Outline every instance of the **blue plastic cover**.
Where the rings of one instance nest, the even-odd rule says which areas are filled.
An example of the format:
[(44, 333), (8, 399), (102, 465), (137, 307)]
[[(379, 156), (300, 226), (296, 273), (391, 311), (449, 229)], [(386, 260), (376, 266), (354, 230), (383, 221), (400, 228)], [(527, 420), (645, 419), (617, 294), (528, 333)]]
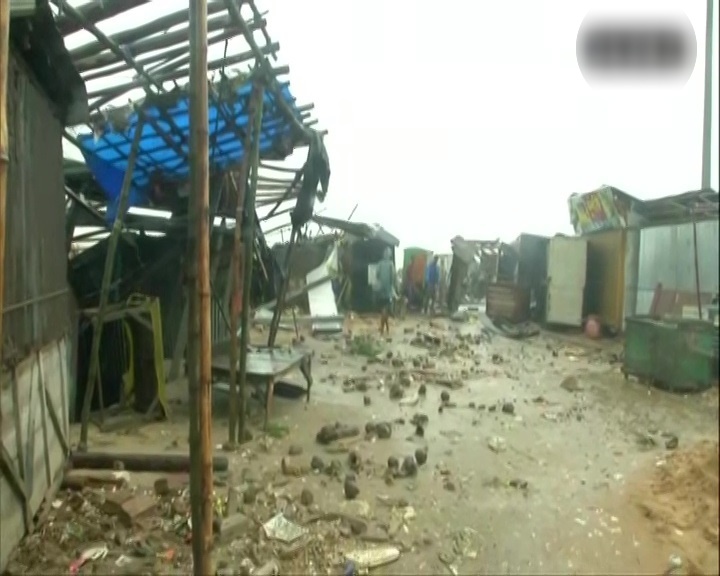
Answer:
[[(147, 120), (143, 123), (141, 137), (133, 175), (130, 196), (130, 206), (139, 206), (147, 203), (150, 179), (156, 173), (170, 179), (185, 180), (189, 174), (189, 98), (186, 94), (161, 112), (160, 107), (147, 103), (142, 109)], [(78, 137), (81, 151), (90, 170), (108, 198), (107, 218), (111, 222), (115, 219), (120, 194), (128, 163), (128, 158), (138, 122), (138, 112), (132, 112), (122, 130), (110, 127), (99, 137), (89, 133)], [(240, 162), (244, 156), (243, 142), (238, 139), (235, 130), (230, 129), (212, 98), (208, 111), (209, 125), (210, 169), (221, 171)], [(275, 147), (279, 141), (291, 135), (291, 126), (279, 111), (272, 93), (265, 91), (260, 144), (261, 155)], [(248, 107), (253, 84), (249, 82), (235, 88), (236, 99), (224, 97), (221, 105), (227, 117), (233, 118), (239, 131), (243, 134), (249, 125)], [(288, 87), (284, 84), (281, 88), (282, 97), (293, 109), (298, 110)], [(176, 145), (172, 148), (166, 140), (172, 140)], [(181, 156), (175, 148), (181, 149), (185, 153)]]

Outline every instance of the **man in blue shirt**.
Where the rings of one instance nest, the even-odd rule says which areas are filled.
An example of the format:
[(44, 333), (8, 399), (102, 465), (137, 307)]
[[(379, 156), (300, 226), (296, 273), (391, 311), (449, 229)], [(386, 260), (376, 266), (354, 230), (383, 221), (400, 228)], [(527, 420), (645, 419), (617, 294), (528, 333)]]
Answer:
[(433, 259), (426, 269), (425, 278), (425, 301), (424, 312), (427, 314), (432, 314), (435, 308), (435, 304), (439, 288), (440, 274), (439, 259), (437, 255)]

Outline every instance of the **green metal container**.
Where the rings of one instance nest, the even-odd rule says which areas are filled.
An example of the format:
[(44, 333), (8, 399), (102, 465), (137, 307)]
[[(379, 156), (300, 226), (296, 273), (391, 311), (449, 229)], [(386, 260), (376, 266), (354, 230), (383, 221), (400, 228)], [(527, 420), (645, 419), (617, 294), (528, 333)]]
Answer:
[(686, 319), (664, 320), (648, 317), (633, 317), (626, 320), (624, 366), (623, 370), (626, 376), (632, 375), (650, 381), (660, 388), (676, 392), (698, 392), (708, 389), (717, 382), (718, 350), (718, 328), (708, 321)]

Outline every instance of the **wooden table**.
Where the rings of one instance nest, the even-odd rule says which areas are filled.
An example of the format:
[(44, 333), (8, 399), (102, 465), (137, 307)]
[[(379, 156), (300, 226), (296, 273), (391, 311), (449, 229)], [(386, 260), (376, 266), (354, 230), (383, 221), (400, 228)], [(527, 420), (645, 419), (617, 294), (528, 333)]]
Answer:
[[(295, 369), (299, 369), (306, 381), (306, 402), (309, 402), (313, 380), (311, 372), (311, 364), (312, 356), (310, 352), (296, 349), (266, 348), (253, 348), (248, 350), (246, 371), (248, 382), (255, 385), (260, 384), (265, 386), (265, 416), (264, 425), (267, 426), (272, 407), (275, 382)], [(212, 366), (213, 374), (227, 376), (230, 371), (230, 362), (227, 356), (214, 357)], [(220, 383), (214, 383), (213, 388), (229, 391), (229, 385), (224, 386)]]

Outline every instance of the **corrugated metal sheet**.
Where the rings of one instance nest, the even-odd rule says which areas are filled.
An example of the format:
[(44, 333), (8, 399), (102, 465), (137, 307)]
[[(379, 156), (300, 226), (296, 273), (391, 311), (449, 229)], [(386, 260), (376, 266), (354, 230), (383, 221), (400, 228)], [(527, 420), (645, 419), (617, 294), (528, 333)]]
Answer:
[(30, 516), (34, 515), (62, 472), (67, 457), (69, 351), (71, 336), (65, 248), (65, 212), (62, 164), (61, 124), (53, 115), (49, 102), (11, 52), (9, 63), (8, 94), (9, 161), (5, 266), (5, 300), (3, 304), (3, 329), (2, 358), (10, 362), (0, 364), (0, 418), (2, 443), (9, 456), (9, 466), (22, 481), (24, 494), (17, 494), (7, 473), (0, 473), (0, 522), (3, 528), (0, 543), (0, 572), (4, 570), (9, 554), (26, 530), (25, 511), (28, 506)]
[(57, 340), (69, 330), (69, 304), (67, 283), (64, 221), (65, 209), (63, 189), (62, 148), (62, 127), (53, 114), (46, 98), (26, 74), (24, 69), (11, 53), (8, 82), (10, 159), (8, 181), (7, 220), (5, 266), (5, 296), (3, 315), (3, 357), (19, 359), (27, 356), (30, 350)]
[[(63, 338), (57, 342), (47, 345), (23, 360), (10, 372), (3, 371), (0, 375), (0, 420), (3, 445), (9, 456), (10, 464), (19, 478), (27, 495), (30, 515), (36, 514), (51, 487), (55, 487), (63, 472), (67, 454), (69, 428), (68, 415), (67, 381), (69, 354), (69, 338)], [(24, 503), (17, 495), (6, 475), (0, 472), (0, 520), (2, 535), (0, 539), (0, 572), (5, 569), (9, 555), (25, 533)]]
[(511, 283), (493, 283), (487, 288), (486, 313), (488, 317), (494, 320), (504, 320), (517, 323), (527, 320), (529, 316), (529, 291), (526, 289)]
[[(677, 225), (641, 229), (638, 265), (638, 283), (635, 314), (647, 314), (650, 309), (656, 285), (661, 282), (663, 290), (696, 293), (693, 245), (693, 226), (689, 223)], [(701, 293), (710, 294), (718, 292), (719, 278), (719, 252), (720, 229), (718, 220), (710, 220), (697, 223), (697, 229), (700, 287)]]

